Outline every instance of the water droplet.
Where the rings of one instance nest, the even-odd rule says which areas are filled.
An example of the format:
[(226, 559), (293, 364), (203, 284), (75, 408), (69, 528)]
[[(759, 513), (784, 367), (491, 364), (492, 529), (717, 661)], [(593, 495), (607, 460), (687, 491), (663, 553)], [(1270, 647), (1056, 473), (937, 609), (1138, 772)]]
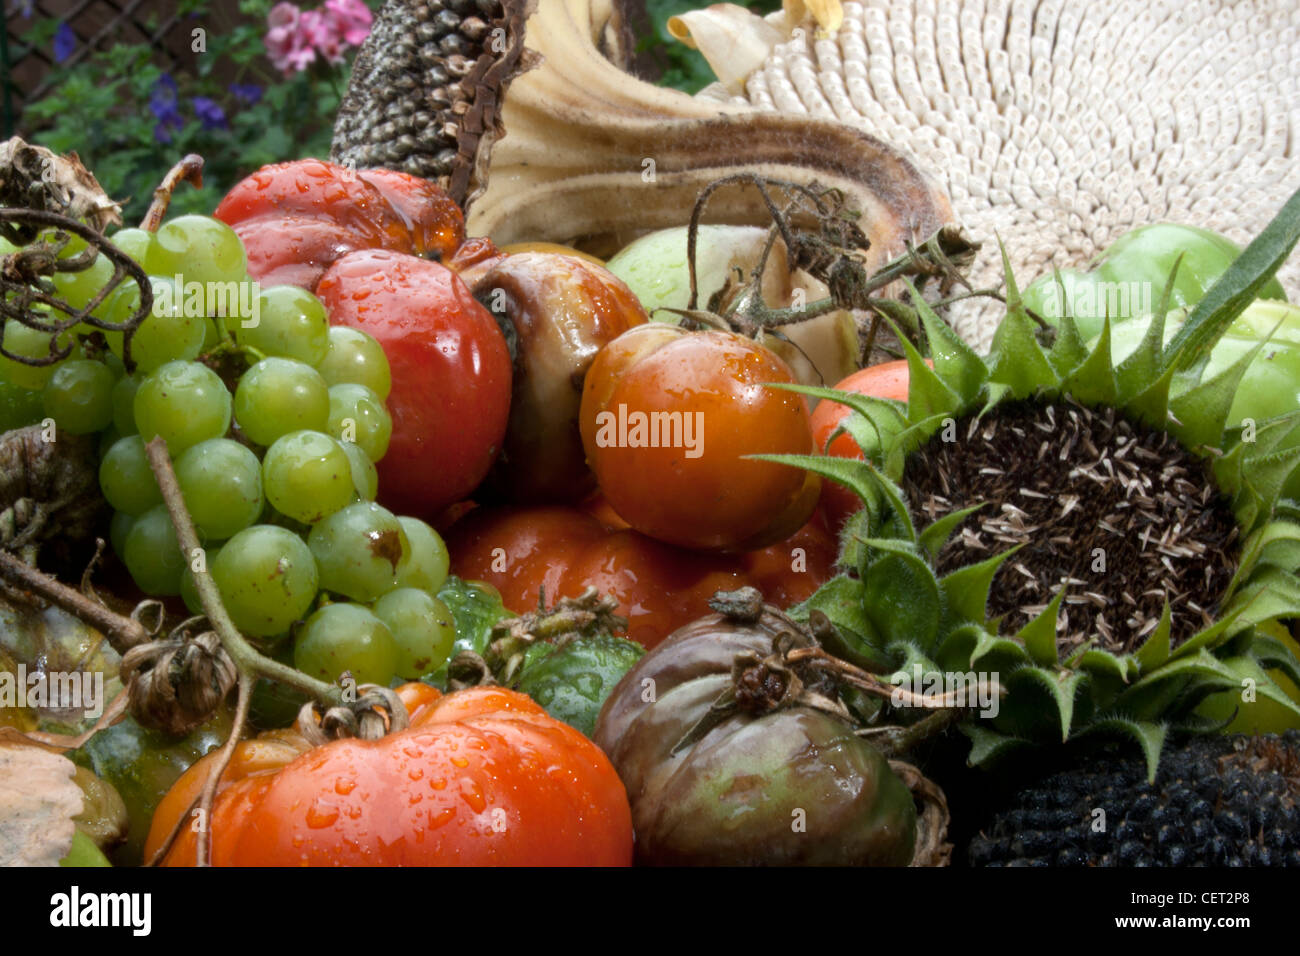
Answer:
[(486, 800), (482, 791), (477, 782), (469, 778), (462, 778), (461, 783), (461, 796), (475, 813), (482, 813), (486, 808)]
[(431, 788), (438, 792), (445, 789), (447, 782), (444, 778), (438, 778), (430, 781)]
[(330, 826), (337, 820), (339, 813), (336, 807), (318, 800), (307, 810), (306, 823), (311, 829), (320, 829)]
[(424, 772), (422, 768), (417, 767), (409, 769), (408, 773), (408, 778), (413, 781), (417, 781), (423, 779)]
[(334, 789), (337, 794), (344, 795), (351, 793), (356, 786), (356, 781), (350, 778), (340, 777), (335, 782)]
[(461, 757), (452, 757), (452, 763), (457, 767), (462, 769), (468, 766), (468, 760)]

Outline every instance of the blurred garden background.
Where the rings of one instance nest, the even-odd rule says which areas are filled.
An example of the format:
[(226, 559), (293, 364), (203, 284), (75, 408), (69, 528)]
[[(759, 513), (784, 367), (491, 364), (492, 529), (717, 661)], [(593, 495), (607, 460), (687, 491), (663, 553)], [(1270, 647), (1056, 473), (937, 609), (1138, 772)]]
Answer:
[[(76, 151), (110, 196), (123, 201), (127, 223), (140, 219), (153, 189), (177, 158), (194, 151), (205, 158), (203, 189), (178, 191), (173, 206), (175, 212), (211, 212), (223, 194), (241, 178), (266, 163), (328, 154), (333, 120), (357, 50), (384, 0), (308, 0), (300, 4), (267, 0), (0, 0), (5, 6), (5, 28), (0, 47), (0, 141), (16, 134), (60, 152)], [(698, 0), (632, 0), (628, 12), (640, 36), (637, 69), (641, 77), (693, 93), (713, 79), (701, 55), (671, 40), (664, 26), (669, 16), (704, 4)], [(758, 0), (750, 5), (761, 13), (780, 8), (779, 0)]]

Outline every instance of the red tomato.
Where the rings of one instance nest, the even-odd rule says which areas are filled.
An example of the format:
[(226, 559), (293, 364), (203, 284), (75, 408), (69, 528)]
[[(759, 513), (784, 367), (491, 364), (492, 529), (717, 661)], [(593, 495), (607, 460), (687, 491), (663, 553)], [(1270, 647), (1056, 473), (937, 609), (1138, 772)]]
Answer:
[(437, 184), (401, 173), (384, 170), (355, 170), (314, 159), (305, 159), (263, 167), (237, 184), (216, 208), (215, 216), (233, 227), (244, 243), (249, 263), (249, 274), (263, 285), (291, 283), (313, 290), (329, 264), (356, 249), (378, 248), (438, 258), (449, 257), (464, 238), (463, 214), (452, 200)]
[(334, 324), (359, 328), (381, 342), (391, 367), (392, 389), (387, 401), (394, 425), (387, 455), (379, 462), (380, 502), (396, 512), (434, 520), (442, 509), (468, 496), (483, 479), (501, 447), (508, 418), (512, 382), (510, 355), (498, 325), (455, 274), (438, 263), (380, 249), (352, 252), (331, 266), (316, 289)]
[[(603, 752), (578, 731), (550, 717), (526, 695), (496, 687), (478, 687), (443, 696), (425, 684), (407, 684), (398, 690), (410, 715), (410, 727), (376, 741), (337, 740), (313, 749), (293, 731), (277, 731), (240, 744), (220, 781), (211, 819), (212, 861), (216, 866), (365, 865), (623, 866), (632, 863), (633, 843), (630, 810), (623, 785)], [(146, 858), (154, 852), (198, 794), (216, 754), (209, 754), (185, 772), (164, 798), (154, 816), (145, 849)], [(191, 827), (184, 827), (163, 862), (169, 866), (194, 865), (197, 836)]]
[[(905, 402), (908, 400), (909, 380), (907, 360), (898, 360), (859, 369), (834, 386), (838, 390)], [(850, 435), (843, 433), (827, 446), (831, 435), (851, 411), (848, 407), (829, 400), (822, 400), (812, 414), (813, 439), (818, 452), (841, 458), (862, 458), (861, 450)], [(862, 503), (853, 493), (839, 483), (828, 480), (822, 483), (820, 507), (828, 526), (838, 531), (849, 516), (861, 509)]]
[(815, 506), (820, 480), (801, 469), (746, 458), (759, 453), (809, 453), (813, 445), (808, 407), (799, 395), (763, 386), (795, 381), (789, 367), (770, 350), (738, 334), (716, 331), (691, 333), (670, 325), (651, 323), (631, 328), (601, 350), (586, 375), (580, 418), (583, 445), (604, 496), (619, 515), (640, 532), (682, 547), (717, 550), (748, 550), (782, 540), (805, 523)]
[[(537, 609), (540, 588), (549, 607), (562, 597), (576, 597), (591, 585), (618, 600), (620, 614), (629, 619), (628, 637), (651, 649), (678, 628), (710, 612), (708, 602), (717, 590), (754, 585), (771, 601), (784, 606), (803, 600), (830, 577), (837, 546), (830, 533), (814, 522), (786, 541), (755, 552), (739, 554), (702, 553), (674, 547), (621, 526), (606, 527), (588, 510), (557, 506), (526, 508), (481, 508), (466, 516), (446, 534), (454, 575), (488, 582), (498, 589), (507, 608), (520, 614)], [(589, 506), (600, 514), (598, 502)]]

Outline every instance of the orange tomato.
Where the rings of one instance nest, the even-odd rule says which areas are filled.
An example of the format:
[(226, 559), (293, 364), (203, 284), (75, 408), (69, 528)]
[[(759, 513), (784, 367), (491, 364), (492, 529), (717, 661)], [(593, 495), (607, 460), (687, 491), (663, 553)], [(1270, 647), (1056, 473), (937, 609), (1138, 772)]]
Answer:
[[(416, 682), (398, 689), (410, 717), (410, 727), (373, 742), (345, 738), (314, 748), (292, 731), (278, 731), (239, 744), (221, 780), (211, 819), (212, 861), (216, 866), (370, 865), (622, 866), (632, 862), (633, 844), (630, 811), (623, 785), (603, 752), (577, 730), (551, 718), (526, 695), (498, 687), (477, 687), (443, 696), (434, 688)], [(154, 816), (144, 851), (148, 859), (199, 794), (216, 754), (209, 754), (184, 773), (164, 798)], [(194, 865), (198, 834), (193, 826), (183, 826), (163, 865)]]
[(734, 551), (751, 550), (784, 539), (804, 524), (815, 507), (821, 480), (800, 469), (747, 457), (763, 453), (809, 453), (814, 445), (806, 402), (797, 394), (765, 387), (769, 383), (793, 383), (790, 368), (770, 350), (740, 335), (718, 331), (692, 333), (671, 325), (651, 323), (630, 329), (601, 349), (586, 375), (580, 418), (583, 446), (601, 490), (613, 509), (636, 530), (662, 541), (687, 548)]
[[(905, 359), (866, 367), (853, 373), (835, 385), (835, 389), (881, 398), (907, 402), (909, 389), (908, 363)], [(861, 449), (847, 432), (830, 441), (830, 437), (851, 411), (847, 406), (828, 400), (822, 400), (812, 414), (813, 439), (818, 453), (843, 458), (862, 458)], [(828, 527), (837, 532), (849, 516), (862, 508), (862, 502), (850, 491), (835, 481), (822, 482), (820, 508)]]

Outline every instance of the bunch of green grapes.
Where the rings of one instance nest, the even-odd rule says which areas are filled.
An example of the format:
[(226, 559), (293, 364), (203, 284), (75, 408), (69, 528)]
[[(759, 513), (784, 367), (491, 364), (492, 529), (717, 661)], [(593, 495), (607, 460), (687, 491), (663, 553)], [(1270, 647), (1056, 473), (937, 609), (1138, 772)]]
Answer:
[[(205, 216), (182, 216), (163, 225), (155, 235), (136, 229), (119, 230), (111, 239), (149, 273), (156, 305), (131, 338), (129, 373), (122, 334), (81, 325), (67, 332), (75, 346), (69, 357), (53, 366), (33, 367), (0, 357), (0, 410), (5, 391), (39, 396), (42, 414), (66, 433), (101, 435), (100, 487), (114, 511), (109, 533), (114, 548), (142, 592), (159, 597), (179, 595), (193, 612), (202, 613), (192, 575), (200, 560), (210, 572), (235, 626), (267, 647), (285, 649), (290, 638), (295, 665), (330, 682), (349, 670), (358, 683), (388, 684), (395, 678), (413, 679), (437, 669), (449, 656), (455, 637), (452, 614), (437, 595), (448, 575), (448, 551), (436, 530), (418, 519), (395, 515), (374, 502), (379, 481), (375, 465), (387, 451), (393, 423), (385, 404), (392, 380), (383, 347), (361, 330), (330, 326), (324, 305), (308, 291), (289, 285), (259, 290), (247, 276), (244, 247), (230, 226)], [(159, 435), (165, 440), (181, 491), (204, 548), (185, 561), (144, 448)], [(114, 271), (102, 255), (89, 270), (55, 277), (60, 296), (78, 310), (89, 304)], [(140, 306), (139, 289), (127, 279), (91, 315), (124, 324)], [(5, 330), (5, 348), (22, 355), (49, 355), (50, 339), (15, 322)], [(203, 361), (225, 352), (245, 367), (232, 385)], [(206, 290), (221, 287), (227, 291), (225, 314), (213, 316)], [(233, 307), (242, 283), (246, 303), (257, 305), (242, 315)], [(205, 296), (202, 309), (191, 305), (195, 291)]]

